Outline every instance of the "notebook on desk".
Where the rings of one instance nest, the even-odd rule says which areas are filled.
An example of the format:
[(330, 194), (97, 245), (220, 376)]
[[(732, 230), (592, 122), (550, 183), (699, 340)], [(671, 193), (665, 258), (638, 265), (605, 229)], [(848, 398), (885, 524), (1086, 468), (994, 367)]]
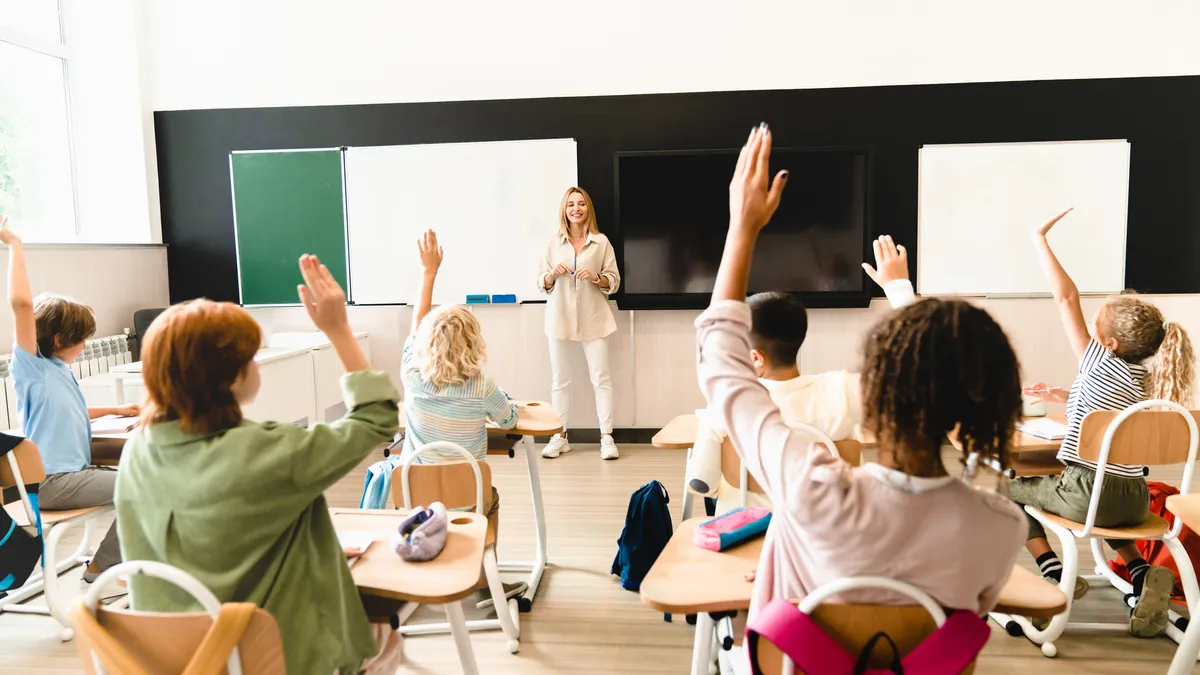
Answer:
[(130, 416), (126, 417), (115, 415), (106, 415), (90, 421), (93, 435), (106, 434), (117, 434), (126, 433), (134, 429), (138, 423), (138, 418)]
[(1016, 428), (1023, 433), (1035, 436), (1043, 439), (1055, 441), (1064, 439), (1067, 431), (1066, 425), (1048, 418), (1042, 418), (1019, 421)]

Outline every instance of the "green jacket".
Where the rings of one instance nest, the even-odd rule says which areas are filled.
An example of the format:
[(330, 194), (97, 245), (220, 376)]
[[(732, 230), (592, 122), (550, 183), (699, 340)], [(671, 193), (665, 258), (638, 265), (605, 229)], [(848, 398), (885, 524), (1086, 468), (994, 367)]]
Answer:
[[(288, 672), (327, 675), (340, 668), (356, 673), (357, 665), (377, 652), (371, 629), (333, 526), (323, 493), (396, 433), (398, 425), (398, 392), (384, 372), (361, 371), (344, 375), (341, 384), (348, 412), (341, 420), (306, 430), (289, 424), (243, 421), (240, 426), (210, 435), (183, 433), (178, 422), (157, 423), (132, 436), (124, 449), (116, 488), (115, 505), (123, 559), (166, 562), (193, 575), (223, 601), (255, 602), (275, 617), (281, 632)], [(131, 580), (134, 609), (148, 611), (199, 611), (189, 594), (164, 581), (138, 575)]]

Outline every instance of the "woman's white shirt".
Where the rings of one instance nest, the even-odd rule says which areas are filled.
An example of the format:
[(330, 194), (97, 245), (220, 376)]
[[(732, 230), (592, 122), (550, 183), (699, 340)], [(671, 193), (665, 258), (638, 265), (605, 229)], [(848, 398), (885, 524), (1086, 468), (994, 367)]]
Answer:
[[(545, 329), (548, 337), (556, 340), (589, 341), (606, 337), (616, 330), (615, 321), (607, 298), (619, 288), (620, 280), (613, 247), (604, 234), (589, 234), (587, 240), (577, 254), (567, 236), (560, 232), (549, 241), (539, 269), (537, 288), (549, 296), (545, 316)], [(560, 264), (573, 271), (583, 269), (608, 280), (608, 288), (602, 288), (592, 281), (578, 282), (572, 273), (557, 277), (549, 290), (545, 286), (545, 277)]]

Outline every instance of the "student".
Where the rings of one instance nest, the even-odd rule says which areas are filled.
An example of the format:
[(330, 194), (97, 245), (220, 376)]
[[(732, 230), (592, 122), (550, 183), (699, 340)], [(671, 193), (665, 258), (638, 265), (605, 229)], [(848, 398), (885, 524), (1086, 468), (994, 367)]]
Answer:
[[(407, 454), (434, 441), (453, 442), (473, 454), (476, 460), (483, 462), (487, 459), (487, 422), (490, 418), (500, 429), (512, 429), (517, 425), (518, 407), (482, 368), (486, 358), (486, 346), (478, 320), (468, 308), (459, 304), (444, 305), (431, 312), (433, 288), (444, 253), (433, 230), (428, 230), (418, 242), (418, 251), (423, 269), (421, 293), (402, 358), (402, 379), (406, 394), (406, 428), (403, 452)], [(418, 457), (418, 463), (438, 463), (462, 461), (461, 455), (451, 451), (436, 450)], [(498, 492), (494, 485), (485, 511), (493, 529), (498, 531)], [(528, 584), (504, 584), (507, 597), (524, 592)]]
[[(398, 393), (387, 374), (372, 370), (348, 324), (343, 290), (314, 255), (299, 260), (304, 282), (298, 293), (313, 323), (328, 337), (345, 370), (341, 383), (348, 412), (339, 421), (306, 429), (286, 423), (245, 421), (241, 407), (253, 400), (262, 382), (254, 357), (261, 344), (261, 329), (250, 315), (236, 304), (197, 300), (173, 306), (155, 320), (144, 339), (142, 371), (147, 397), (141, 425), (128, 442), (119, 472), (116, 502), (122, 547), (127, 558), (168, 563), (194, 576), (222, 602), (256, 602), (278, 621), (288, 672), (394, 672), (402, 655), (401, 637), (385, 623), (370, 624), (338, 541), (323, 493), (392, 437), (398, 425)], [(172, 612), (200, 610), (190, 594), (162, 580), (140, 575), (131, 578), (134, 610)]]
[[(1057, 458), (1068, 466), (1061, 476), (1015, 479), (1010, 486), (1011, 499), (1078, 522), (1086, 520), (1096, 474), (1096, 465), (1080, 458), (1078, 451), (1082, 421), (1089, 412), (1100, 410), (1122, 410), (1148, 398), (1171, 400), (1190, 408), (1195, 377), (1195, 355), (1187, 332), (1177, 324), (1166, 320), (1158, 308), (1132, 295), (1123, 295), (1107, 301), (1096, 313), (1090, 327), (1084, 318), (1077, 289), (1050, 247), (1046, 236), (1053, 226), (1070, 212), (1070, 208), (1038, 227), (1032, 236), (1051, 288), (1066, 332), (1079, 363), (1078, 376), (1066, 397), (1061, 389), (1038, 385), (1026, 390), (1047, 400), (1067, 403), (1067, 431)], [(1132, 540), (1106, 540), (1126, 563), (1138, 601), (1130, 617), (1130, 633), (1138, 637), (1154, 637), (1164, 632), (1168, 618), (1168, 606), (1175, 579), (1169, 569), (1149, 565)], [(1142, 467), (1107, 463), (1095, 524), (1099, 527), (1124, 527), (1142, 523), (1149, 513), (1150, 495)], [(1027, 517), (1029, 525), (1027, 546), (1047, 580), (1061, 581), (1062, 565), (1046, 539), (1044, 528), (1033, 517)], [(1077, 576), (1074, 593), (1077, 600), (1088, 591), (1087, 581)], [(1152, 369), (1145, 363), (1153, 358)]]
[[(8, 295), (14, 319), (15, 341), (12, 360), (12, 369), (19, 413), (24, 435), (38, 447), (47, 476), (39, 489), (39, 507), (44, 510), (65, 510), (112, 504), (117, 472), (107, 468), (92, 467), (90, 419), (112, 414), (138, 415), (138, 405), (89, 408), (70, 365), (83, 351), (86, 340), (96, 332), (96, 322), (91, 308), (66, 297), (48, 294), (33, 297), (27, 275), (21, 239), (7, 227), (7, 218), (0, 214), (0, 241), (9, 248)], [(83, 574), (84, 581), (90, 583), (104, 570), (121, 561), (117, 527), (115, 522), (108, 530)]]
[[(729, 431), (730, 439), (750, 472), (777, 506), (756, 576), (750, 618), (774, 597), (800, 598), (822, 584), (850, 576), (879, 575), (911, 583), (931, 595), (941, 606), (981, 613), (993, 608), (1019, 554), (1024, 524), (1017, 506), (1001, 495), (976, 489), (947, 474), (940, 455), (946, 432), (957, 427), (966, 450), (1002, 460), (1022, 407), (1016, 357), (1003, 331), (986, 312), (961, 301), (921, 300), (887, 316), (872, 330), (866, 342), (862, 377), (864, 425), (879, 438), (878, 462), (853, 468), (801, 435), (790, 431), (768, 392), (756, 378), (749, 356), (750, 311), (744, 301), (755, 241), (779, 203), (788, 174), (782, 171), (771, 185), (768, 172), (772, 136), (764, 124), (753, 131), (741, 153), (730, 189), (730, 228), (711, 306), (697, 319), (699, 381), (712, 409)], [(847, 593), (848, 601), (868, 603), (910, 602), (885, 591)]]
[[(862, 419), (860, 374), (836, 371), (807, 376), (799, 373), (798, 356), (807, 332), (807, 314), (803, 303), (793, 295), (776, 292), (754, 294), (746, 302), (751, 312), (750, 357), (756, 376), (779, 408), (784, 421), (806, 423), (824, 432), (834, 441), (856, 438)], [(740, 490), (725, 481), (721, 474), (721, 446), (727, 436), (726, 431), (707, 414), (701, 414), (696, 441), (688, 460), (688, 487), (705, 496), (717, 495), (716, 513), (724, 513), (740, 505)], [(912, 303), (916, 297), (908, 277), (907, 251), (885, 235), (872, 242), (877, 268), (865, 263), (863, 267), (871, 278), (883, 288), (894, 309)], [(765, 495), (748, 492), (747, 506), (773, 508)]]

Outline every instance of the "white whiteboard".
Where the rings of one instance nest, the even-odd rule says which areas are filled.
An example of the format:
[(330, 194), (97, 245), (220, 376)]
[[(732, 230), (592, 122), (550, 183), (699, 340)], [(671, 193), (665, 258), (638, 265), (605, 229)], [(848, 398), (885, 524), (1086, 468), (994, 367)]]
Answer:
[(1069, 207), (1075, 207), (1049, 234), (1055, 253), (1082, 293), (1116, 293), (1124, 288), (1125, 250), (1129, 178), (1130, 144), (1122, 139), (1096, 141), (923, 146), (919, 155), (918, 292), (930, 295), (1030, 295), (1050, 292), (1030, 237), (1035, 227)]
[(367, 147), (349, 148), (345, 154), (349, 271), (352, 301), (357, 304), (416, 303), (422, 275), (415, 241), (427, 229), (434, 228), (445, 251), (433, 298), (435, 304), (462, 303), (468, 294), (516, 294), (519, 300), (545, 299), (536, 289), (537, 266), (551, 237), (557, 230), (558, 210), (562, 194), (577, 181), (576, 142), (569, 139)]

